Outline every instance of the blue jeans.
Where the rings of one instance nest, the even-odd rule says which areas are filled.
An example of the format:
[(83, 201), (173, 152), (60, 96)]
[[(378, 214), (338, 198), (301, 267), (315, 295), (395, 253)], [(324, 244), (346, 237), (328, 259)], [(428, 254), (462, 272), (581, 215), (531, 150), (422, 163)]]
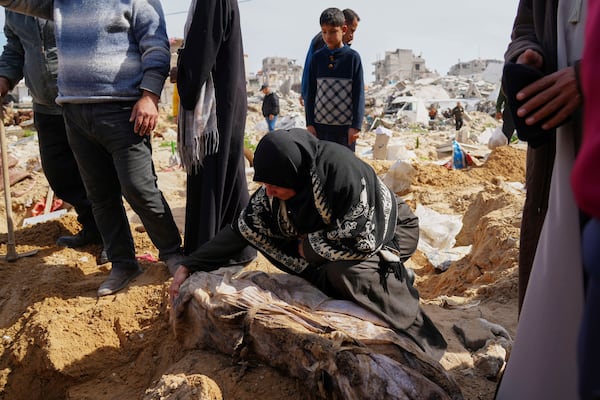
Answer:
[(122, 197), (126, 199), (141, 220), (150, 238), (159, 251), (159, 258), (164, 261), (171, 256), (180, 253), (181, 237), (172, 215), (171, 210), (157, 184), (157, 178), (153, 164), (151, 144), (148, 136), (141, 137), (133, 132), (133, 124), (129, 119), (134, 102), (112, 102), (88, 104), (65, 104), (63, 108), (69, 141), (77, 162), (93, 211), (97, 225), (103, 239), (107, 254), (114, 268), (137, 268), (134, 244)]
[(274, 115), (272, 120), (270, 120), (268, 116), (266, 117), (265, 118), (268, 128), (269, 132), (275, 130), (275, 127), (277, 119), (277, 115)]

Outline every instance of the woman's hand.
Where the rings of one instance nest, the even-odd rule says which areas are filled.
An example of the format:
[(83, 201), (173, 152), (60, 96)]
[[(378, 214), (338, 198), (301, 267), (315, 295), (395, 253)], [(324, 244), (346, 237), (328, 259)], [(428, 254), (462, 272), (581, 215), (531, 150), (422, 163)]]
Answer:
[(298, 254), (299, 254), (301, 258), (305, 258), (304, 250), (303, 248), (304, 242), (307, 238), (307, 235), (305, 234), (300, 236), (299, 236), (297, 241), (298, 249)]
[(301, 258), (305, 258), (303, 247), (303, 239), (298, 239), (298, 252)]
[(181, 265), (176, 271), (172, 282), (169, 291), (170, 296), (171, 306), (173, 306), (174, 301), (178, 296), (180, 287), (186, 279), (190, 276), (190, 272), (186, 266)]

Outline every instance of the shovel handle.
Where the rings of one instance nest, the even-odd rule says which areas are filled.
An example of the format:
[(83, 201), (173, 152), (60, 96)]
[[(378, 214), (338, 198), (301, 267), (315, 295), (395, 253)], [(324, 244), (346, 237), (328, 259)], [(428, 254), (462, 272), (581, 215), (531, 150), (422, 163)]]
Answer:
[(8, 164), (7, 148), (5, 128), (3, 119), (4, 114), (0, 99), (0, 133), (1, 151), (2, 167), (6, 214), (7, 224), (7, 237), (8, 235), (6, 261), (13, 261), (17, 259), (14, 231), (14, 227), (12, 215), (12, 203), (10, 191), (9, 169)]

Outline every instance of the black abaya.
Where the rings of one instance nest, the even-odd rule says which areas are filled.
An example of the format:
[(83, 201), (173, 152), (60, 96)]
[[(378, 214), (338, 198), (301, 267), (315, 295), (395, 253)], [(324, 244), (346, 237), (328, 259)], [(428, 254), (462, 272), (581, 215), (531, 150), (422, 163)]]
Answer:
[[(218, 151), (214, 154), (206, 155), (200, 168), (187, 171), (187, 198), (184, 237), (184, 252), (189, 254), (216, 235), (222, 228), (233, 222), (248, 201), (249, 196), (245, 174), (243, 147), (247, 107), (245, 73), (239, 11), (236, 0), (205, 0), (197, 2), (191, 24), (178, 60), (178, 88), (181, 106), (187, 110), (193, 110), (199, 97), (200, 90), (212, 73), (215, 91), (218, 137)], [(256, 257), (256, 252), (248, 247), (238, 258), (242, 262), (248, 261)]]

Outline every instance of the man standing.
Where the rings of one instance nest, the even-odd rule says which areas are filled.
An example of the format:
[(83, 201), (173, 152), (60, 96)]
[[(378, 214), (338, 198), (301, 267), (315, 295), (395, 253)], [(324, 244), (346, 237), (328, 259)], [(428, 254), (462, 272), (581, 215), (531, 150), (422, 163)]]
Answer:
[(169, 207), (157, 184), (157, 178), (153, 164), (150, 136), (158, 121), (158, 102), (170, 65), (170, 49), (162, 7), (158, 0), (132, 0), (127, 2), (112, 0), (90, 2), (85, 0), (1, 0), (0, 4), (13, 10), (54, 20), (59, 60), (57, 102), (62, 105), (69, 141), (77, 162), (112, 267), (109, 277), (98, 287), (98, 296), (113, 294), (126, 286), (130, 281), (143, 272), (136, 259), (134, 243), (122, 197), (126, 199), (141, 220), (152, 241), (159, 251), (159, 258), (168, 265), (176, 263), (181, 254), (181, 237)]
[(269, 132), (274, 130), (279, 112), (280, 111), (279, 104), (279, 99), (277, 95), (273, 92), (267, 84), (263, 84), (260, 89), (260, 90), (264, 95), (262, 106), (262, 113), (265, 118), (268, 128)]
[(570, 183), (570, 172), (582, 138), (581, 119), (581, 107), (583, 100), (578, 81), (578, 67), (583, 49), (587, 2), (576, 0), (520, 0), (510, 43), (505, 56), (505, 61), (525, 64), (542, 72), (543, 77), (517, 91), (516, 98), (521, 103), (512, 104), (508, 85), (505, 89), (511, 110), (545, 140), (533, 146), (529, 144), (527, 152), (526, 186), (527, 190), (521, 225), (519, 268), (519, 288), (520, 314), (516, 337), (497, 396), (497, 400), (512, 399), (577, 399), (577, 363), (576, 358), (584, 295), (580, 236), (582, 216), (575, 203)]
[[(102, 240), (93, 216), (91, 204), (87, 197), (77, 164), (68, 142), (66, 129), (62, 114), (62, 109), (55, 101), (57, 94), (56, 84), (58, 65), (58, 60), (53, 22), (6, 10), (4, 30), (7, 42), (0, 57), (0, 95), (5, 96), (23, 77), (33, 100), (34, 123), (38, 134), (39, 149), (42, 167), (50, 186), (57, 196), (72, 205), (77, 213), (82, 230), (74, 236), (63, 236), (58, 238), (57, 245), (76, 248), (91, 244), (101, 244)], [(107, 263), (106, 253), (102, 250), (98, 263)]]

